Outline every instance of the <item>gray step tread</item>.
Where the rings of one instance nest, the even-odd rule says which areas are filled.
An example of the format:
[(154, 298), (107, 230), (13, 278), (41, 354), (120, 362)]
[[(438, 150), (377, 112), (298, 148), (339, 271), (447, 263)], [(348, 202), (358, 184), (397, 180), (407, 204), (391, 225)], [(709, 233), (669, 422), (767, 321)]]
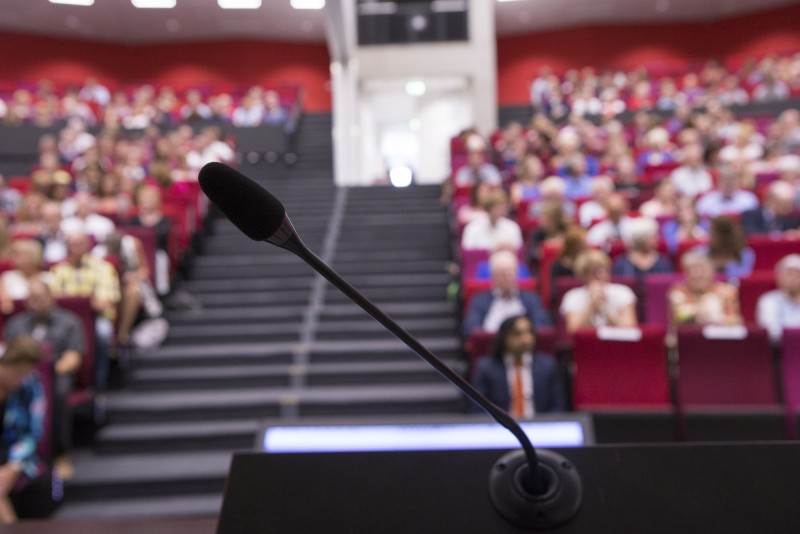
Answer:
[[(184, 379), (189, 380), (216, 378), (222, 379), (239, 377), (282, 376), (291, 373), (295, 374), (300, 371), (310, 375), (335, 374), (362, 374), (367, 375), (378, 372), (403, 372), (419, 370), (423, 371), (432, 369), (429, 364), (418, 358), (410, 361), (363, 362), (316, 363), (300, 368), (290, 365), (229, 365), (221, 368), (211, 367), (167, 369), (140, 369), (133, 372), (134, 380), (150, 381)], [(445, 362), (451, 364), (455, 362)]]
[(226, 434), (252, 433), (255, 441), (255, 437), (262, 423), (255, 419), (245, 419), (232, 421), (226, 420), (191, 422), (176, 422), (156, 424), (113, 424), (101, 430), (97, 435), (100, 440), (128, 440), (163, 439), (178, 435), (183, 436), (210, 437)]
[(182, 518), (193, 517), (214, 517), (218, 515), (221, 509), (223, 495), (217, 494), (210, 495), (162, 496), (151, 498), (144, 498), (78, 502), (66, 502), (55, 512), (53, 519), (61, 521), (83, 519), (129, 518), (134, 519), (168, 517)]
[(75, 470), (75, 477), (69, 481), (69, 485), (83, 485), (95, 483), (112, 483), (122, 485), (135, 482), (172, 480), (177, 478), (189, 480), (222, 477), (226, 476), (230, 463), (232, 451), (193, 452), (189, 451), (161, 453), (154, 455), (133, 454), (125, 455), (97, 455), (87, 451), (77, 451), (71, 454)]
[(107, 407), (109, 412), (130, 411), (141, 413), (180, 408), (197, 410), (207, 408), (212, 409), (233, 406), (256, 406), (288, 403), (295, 404), (366, 404), (374, 402), (413, 402), (421, 399), (442, 400), (452, 400), (460, 395), (453, 386), (446, 383), (393, 386), (389, 385), (377, 386), (359, 386), (306, 388), (301, 390), (291, 388), (253, 389), (218, 390), (195, 392), (173, 392), (159, 393), (153, 392), (143, 395), (139, 392), (123, 392), (108, 394)]

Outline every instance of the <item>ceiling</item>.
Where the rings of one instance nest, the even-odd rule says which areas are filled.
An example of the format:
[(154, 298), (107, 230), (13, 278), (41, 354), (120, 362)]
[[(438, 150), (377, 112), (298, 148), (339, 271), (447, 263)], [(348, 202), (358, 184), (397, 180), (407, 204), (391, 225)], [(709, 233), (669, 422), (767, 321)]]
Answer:
[[(215, 0), (177, 0), (176, 9), (135, 9), (128, 0), (96, 0), (92, 7), (83, 7), (51, 4), (46, 0), (0, 0), (0, 30), (133, 44), (230, 39), (259, 39), (325, 42), (324, 11), (299, 11), (290, 7), (289, 0), (264, 0), (259, 10), (221, 10)], [(800, 0), (520, 0), (496, 4), (497, 35), (510, 35), (556, 28), (591, 24), (648, 22), (709, 21), (737, 14), (800, 3)]]

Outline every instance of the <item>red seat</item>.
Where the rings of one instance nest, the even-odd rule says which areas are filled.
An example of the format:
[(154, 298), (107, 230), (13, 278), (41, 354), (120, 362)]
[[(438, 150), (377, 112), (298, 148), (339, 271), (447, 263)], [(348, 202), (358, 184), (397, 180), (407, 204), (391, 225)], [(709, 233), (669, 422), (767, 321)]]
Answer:
[(677, 341), (678, 345), (678, 400), (680, 405), (686, 407), (715, 406), (757, 406), (774, 405), (777, 401), (771, 349), (766, 330), (759, 327), (742, 327), (743, 337), (735, 336), (724, 338), (713, 336), (711, 327), (686, 326), (678, 329)]
[(769, 236), (752, 236), (748, 238), (748, 245), (754, 250), (756, 259), (754, 269), (756, 271), (772, 271), (777, 263), (785, 256), (800, 251), (800, 241), (793, 239), (778, 238), (776, 239)]
[(792, 410), (800, 409), (800, 328), (784, 328), (781, 344), (781, 349), (782, 355), (781, 359), (784, 400), (788, 408)]
[(637, 329), (642, 335), (639, 340), (603, 339), (598, 336), (598, 331), (593, 329), (579, 330), (573, 335), (575, 373), (573, 379), (573, 402), (576, 409), (630, 408), (663, 409), (670, 407), (670, 397), (669, 376), (664, 341), (666, 328), (648, 326)]
[(134, 236), (141, 241), (148, 264), (150, 281), (153, 281), (155, 273), (155, 257), (157, 249), (157, 240), (154, 228), (150, 228), (137, 226), (119, 226), (118, 231), (123, 234)]
[(644, 280), (645, 320), (646, 324), (651, 325), (658, 325), (666, 327), (669, 323), (669, 306), (668, 293), (671, 287), (677, 282), (683, 279), (683, 275), (679, 273), (664, 273), (662, 274), (651, 274), (646, 276)]
[(750, 276), (739, 280), (739, 289), (740, 307), (741, 313), (745, 323), (750, 324), (756, 323), (755, 317), (758, 300), (763, 294), (776, 288), (776, 283), (775, 276), (772, 271), (763, 271), (761, 272), (756, 272)]

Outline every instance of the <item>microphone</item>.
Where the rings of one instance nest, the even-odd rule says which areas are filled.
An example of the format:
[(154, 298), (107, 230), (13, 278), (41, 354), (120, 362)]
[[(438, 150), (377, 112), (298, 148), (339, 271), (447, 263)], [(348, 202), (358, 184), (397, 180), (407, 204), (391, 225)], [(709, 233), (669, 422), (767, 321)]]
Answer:
[(529, 439), (517, 422), (505, 411), (488, 400), (465, 379), (454, 371), (308, 249), (298, 236), (281, 202), (258, 184), (234, 169), (221, 163), (213, 162), (207, 164), (200, 170), (198, 180), (203, 191), (217, 208), (244, 234), (255, 241), (265, 241), (294, 253), (403, 342), (469, 398), (480, 406), (502, 426), (511, 432), (521, 444), (522, 450), (512, 451), (500, 458), (492, 468), (489, 485), (491, 499), (498, 512), (511, 522), (523, 528), (548, 529), (565, 523), (572, 518), (580, 506), (582, 498), (582, 486), (580, 477), (574, 465), (561, 455), (549, 450), (536, 451)]

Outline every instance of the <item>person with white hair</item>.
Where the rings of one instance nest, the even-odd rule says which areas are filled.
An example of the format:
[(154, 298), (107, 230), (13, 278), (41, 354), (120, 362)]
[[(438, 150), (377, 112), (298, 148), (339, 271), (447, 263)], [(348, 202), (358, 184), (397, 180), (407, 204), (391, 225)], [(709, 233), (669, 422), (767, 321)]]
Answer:
[(641, 217), (631, 219), (625, 229), (622, 238), (626, 248), (626, 254), (616, 259), (612, 265), (612, 276), (634, 276), (638, 278), (648, 274), (661, 273), (669, 273), (675, 271), (669, 258), (658, 251), (658, 223), (650, 218)]
[(634, 219), (628, 215), (630, 207), (628, 199), (625, 196), (618, 193), (614, 193), (608, 198), (606, 207), (608, 218), (596, 224), (590, 228), (587, 234), (587, 243), (591, 246), (599, 247), (609, 245), (616, 241), (620, 240), (627, 231), (627, 226)]
[(492, 281), (492, 289), (475, 295), (470, 303), (469, 309), (462, 328), (464, 337), (468, 337), (474, 330), (481, 330), (492, 333), (496, 332), (500, 325), (505, 319), (517, 315), (524, 315), (528, 317), (535, 328), (548, 326), (552, 324), (549, 314), (545, 311), (537, 294), (531, 291), (521, 290), (518, 284), (518, 260), (516, 254), (507, 250), (501, 250), (491, 255), (490, 266)]
[(783, 328), (800, 328), (800, 254), (795, 253), (786, 256), (777, 263), (775, 269), (777, 288), (762, 295), (757, 303), (756, 316), (757, 323), (767, 329), (772, 340), (776, 342), (782, 338)]
[(674, 162), (674, 150), (670, 143), (669, 133), (665, 128), (657, 127), (648, 131), (645, 135), (646, 150), (642, 151), (637, 159), (637, 167), (641, 170), (649, 166), (655, 166), (672, 163)]
[(789, 231), (797, 231), (800, 226), (800, 217), (793, 212), (795, 196), (795, 189), (789, 184), (782, 181), (776, 181), (769, 186), (764, 205), (744, 212), (741, 219), (743, 229), (746, 235), (770, 234), (779, 235)]

